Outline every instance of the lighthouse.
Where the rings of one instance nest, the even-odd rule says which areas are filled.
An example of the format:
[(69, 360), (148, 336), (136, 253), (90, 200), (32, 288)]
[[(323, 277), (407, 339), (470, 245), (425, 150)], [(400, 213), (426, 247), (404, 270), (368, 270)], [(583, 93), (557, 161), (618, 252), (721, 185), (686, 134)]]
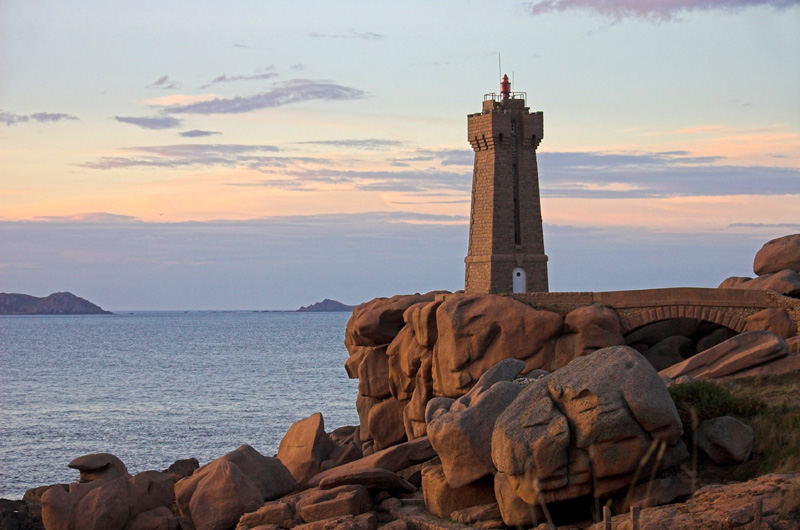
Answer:
[(536, 150), (543, 137), (543, 112), (531, 112), (526, 105), (526, 93), (512, 92), (508, 76), (504, 74), (499, 93), (484, 94), (482, 112), (468, 115), (468, 139), (474, 151), (474, 160), (468, 253), (466, 257), (465, 289), (467, 293), (516, 293), (548, 291), (547, 257), (544, 248)]

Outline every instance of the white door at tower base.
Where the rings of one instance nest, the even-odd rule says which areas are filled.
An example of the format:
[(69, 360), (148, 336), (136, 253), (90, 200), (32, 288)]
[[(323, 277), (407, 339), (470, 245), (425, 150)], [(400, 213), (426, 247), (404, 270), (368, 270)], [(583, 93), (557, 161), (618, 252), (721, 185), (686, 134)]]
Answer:
[(514, 293), (526, 293), (526, 274), (523, 268), (517, 267), (512, 271), (513, 279), (512, 284)]

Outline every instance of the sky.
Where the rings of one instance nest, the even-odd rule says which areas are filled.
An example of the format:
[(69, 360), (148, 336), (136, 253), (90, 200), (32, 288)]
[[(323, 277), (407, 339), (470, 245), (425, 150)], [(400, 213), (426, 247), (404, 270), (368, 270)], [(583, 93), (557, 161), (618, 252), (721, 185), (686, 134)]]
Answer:
[(588, 291), (678, 286), (715, 286), (728, 275), (752, 276), (752, 256), (766, 240), (800, 230), (800, 0), (536, 0), (528, 2), (324, 2), (232, 1), (0, 0), (0, 291), (41, 295), (68, 290), (111, 310), (226, 309), (293, 309), (328, 297), (355, 304), (379, 296), (463, 287), (473, 155), (466, 139), (466, 115), (480, 111), (483, 94), (498, 91), (500, 72), (509, 74), (515, 91), (525, 91), (531, 111), (544, 111), (545, 135), (537, 153), (551, 291)]

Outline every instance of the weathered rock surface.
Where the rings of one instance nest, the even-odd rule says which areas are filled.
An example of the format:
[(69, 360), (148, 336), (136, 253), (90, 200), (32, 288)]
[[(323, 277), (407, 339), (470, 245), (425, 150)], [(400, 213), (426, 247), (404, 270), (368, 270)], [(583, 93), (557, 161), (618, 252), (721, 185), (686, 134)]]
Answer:
[[(635, 350), (626, 346), (613, 346), (577, 359), (565, 367), (535, 381), (526, 387), (497, 419), (492, 439), (492, 459), (498, 471), (495, 480), (505, 481), (514, 495), (530, 506), (588, 495), (605, 496), (628, 487), (648, 450), (655, 443), (664, 443), (666, 450), (662, 466), (667, 467), (689, 456), (680, 439), (682, 426), (674, 404), (662, 380), (650, 364)], [(504, 505), (520, 504), (506, 491), (499, 503), (505, 519)]]
[(79, 482), (90, 482), (96, 480), (103, 480), (128, 475), (127, 470), (124, 464), (119, 458), (112, 454), (108, 453), (95, 453), (81, 456), (71, 461), (67, 466), (80, 471)]
[(417, 303), (433, 301), (434, 297), (441, 292), (432, 292), (427, 294), (399, 295), (388, 298), (378, 298), (357, 306), (347, 324), (345, 335), (345, 346), (376, 346), (389, 344), (404, 325), (403, 314), (409, 307)]
[(316, 413), (306, 418), (295, 422), (289, 429), (279, 445), (277, 457), (288, 469), (299, 484), (304, 483), (309, 478), (322, 470), (322, 464), (334, 450), (334, 444), (324, 430), (324, 420), (321, 413)]
[(591, 352), (609, 346), (624, 344), (625, 340), (622, 334), (622, 327), (617, 313), (611, 308), (598, 304), (594, 304), (580, 307), (567, 314), (564, 320), (563, 334), (558, 338), (556, 345), (555, 362), (549, 367), (545, 366), (541, 367), (552, 370), (566, 365), (574, 358), (586, 355)]
[(789, 353), (789, 348), (786, 342), (776, 334), (766, 331), (749, 331), (736, 336), (677, 364), (662, 370), (658, 373), (674, 379), (684, 375), (688, 375), (698, 379), (704, 378), (709, 379), (735, 375), (744, 375), (748, 369), (773, 361), (785, 356)]
[(495, 502), (493, 481), (490, 477), (456, 488), (450, 486), (446, 480), (440, 464), (432, 462), (424, 465), (422, 471), (422, 489), (426, 506), (429, 512), (438, 517), (447, 519), (452, 512), (470, 507), (488, 504)]
[(789, 269), (785, 269), (780, 271), (763, 275), (753, 279), (745, 277), (731, 277), (724, 280), (719, 286), (719, 288), (752, 289), (755, 290), (771, 290), (783, 295), (796, 297), (800, 296), (800, 273)]
[(516, 397), (523, 388), (519, 385), (511, 382), (525, 367), (525, 362), (518, 359), (504, 359), (488, 370), (468, 393), (454, 401), (447, 398), (437, 398), (429, 402), (426, 414), (428, 418), (427, 431), (430, 442), (441, 460), (443, 472), (450, 487), (459, 488), (495, 472), (491, 456), (491, 445), (492, 433), (496, 418)]
[(324, 479), (342, 472), (346, 469), (351, 471), (378, 468), (386, 469), (392, 472), (396, 472), (414, 465), (434, 458), (436, 454), (426, 436), (411, 441), (399, 444), (371, 454), (355, 461), (322, 472), (308, 480), (307, 485), (316, 486)]
[(800, 234), (792, 234), (768, 241), (755, 255), (753, 267), (754, 273), (759, 276), (770, 273), (777, 272), (786, 269), (790, 269), (796, 272), (800, 272)]
[(751, 315), (747, 318), (747, 325), (746, 330), (751, 331), (759, 330), (772, 332), (785, 339), (792, 337), (797, 333), (797, 327), (784, 309), (768, 308)]
[(724, 465), (744, 463), (749, 457), (754, 443), (754, 433), (750, 426), (731, 416), (722, 416), (701, 422), (697, 431), (697, 444), (715, 463)]
[(177, 519), (169, 509), (174, 502), (173, 479), (172, 475), (156, 471), (146, 471), (133, 476), (126, 474), (114, 477), (70, 484), (68, 492), (60, 486), (50, 487), (42, 496), (42, 519), (45, 527), (49, 530), (76, 530), (132, 527), (141, 528), (145, 521), (158, 520), (162, 528), (177, 528)]
[(181, 459), (177, 460), (166, 469), (165, 472), (173, 474), (176, 478), (176, 480), (189, 476), (196, 470), (199, 468), (199, 463), (197, 459), (192, 457), (187, 459)]
[(264, 456), (248, 445), (243, 445), (197, 470), (192, 476), (182, 479), (175, 484), (176, 503), (181, 514), (192, 521), (197, 530), (220, 530), (229, 528), (234, 526), (242, 514), (256, 509), (263, 504), (265, 500), (272, 500), (288, 493), (297, 488), (297, 482), (289, 471), (278, 458)]
[[(651, 530), (669, 530), (680, 528), (728, 529), (753, 527), (757, 503), (762, 503), (762, 528), (790, 529), (797, 528), (796, 521), (787, 520), (781, 505), (784, 496), (796, 486), (800, 480), (800, 473), (793, 474), (769, 474), (744, 482), (707, 486), (698, 490), (684, 503), (645, 508), (640, 511), (639, 527)], [(629, 514), (621, 514), (612, 518), (611, 523), (615, 530), (628, 530), (632, 528)], [(603, 523), (596, 523), (589, 530), (603, 530)]]
[(485, 371), (502, 359), (513, 357), (526, 361), (526, 370), (541, 368), (549, 369), (554, 361), (555, 338), (560, 333), (563, 319), (557, 313), (537, 310), (512, 298), (494, 295), (451, 295), (437, 308), (436, 317), (438, 337), (434, 346), (432, 370), (434, 395), (456, 398), (466, 393)]
[[(366, 488), (360, 485), (343, 485), (323, 491), (315, 488), (286, 496), (280, 499), (265, 503), (256, 510), (244, 514), (238, 519), (237, 530), (256, 530), (265, 525), (275, 525), (279, 528), (301, 528), (310, 523), (322, 522), (309, 528), (339, 528), (339, 526), (327, 526), (334, 519), (343, 518), (349, 520), (372, 509), (372, 500)], [(341, 526), (341, 528), (350, 528), (350, 526)]]
[(323, 489), (329, 489), (343, 485), (361, 485), (369, 489), (374, 489), (397, 493), (412, 493), (417, 490), (413, 485), (395, 473), (385, 469), (380, 468), (362, 469), (347, 469), (345, 468), (329, 474), (319, 482), (318, 488)]

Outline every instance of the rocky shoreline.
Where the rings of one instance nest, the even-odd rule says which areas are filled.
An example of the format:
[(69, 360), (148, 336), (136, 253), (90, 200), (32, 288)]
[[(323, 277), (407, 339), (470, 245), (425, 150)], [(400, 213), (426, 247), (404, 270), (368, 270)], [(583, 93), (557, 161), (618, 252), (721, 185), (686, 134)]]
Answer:
[(744, 482), (714, 484), (711, 478), (730, 475), (724, 470), (752, 462), (760, 448), (755, 429), (735, 413), (694, 411), (686, 418), (678, 389), (707, 392), (703, 384), (766, 376), (800, 377), (800, 339), (795, 318), (800, 312), (800, 233), (768, 242), (755, 258), (756, 279), (725, 279), (719, 289), (772, 290), (782, 304), (746, 315), (741, 333), (719, 324), (684, 317), (663, 319), (628, 331), (614, 308), (592, 303), (561, 312), (537, 308), (507, 296), (436, 292), (376, 299), (355, 308), (345, 332), (347, 375), (360, 381), (356, 403), (360, 425), (326, 431), (322, 414), (316, 413), (290, 426), (275, 456), (263, 456), (246, 444), (202, 466), (194, 459), (179, 461), (166, 470), (129, 474), (123, 462), (108, 453), (85, 455), (68, 464), (80, 473), (76, 483), (31, 489), (22, 501), (3, 501), (0, 521), (14, 521), (15, 528), (80, 529), (88, 528), (241, 530), (350, 528), (363, 529), (559, 527), (600, 528), (604, 519), (615, 528), (736, 527), (747, 525), (792, 528), (800, 527), (800, 468), (758, 476)]

